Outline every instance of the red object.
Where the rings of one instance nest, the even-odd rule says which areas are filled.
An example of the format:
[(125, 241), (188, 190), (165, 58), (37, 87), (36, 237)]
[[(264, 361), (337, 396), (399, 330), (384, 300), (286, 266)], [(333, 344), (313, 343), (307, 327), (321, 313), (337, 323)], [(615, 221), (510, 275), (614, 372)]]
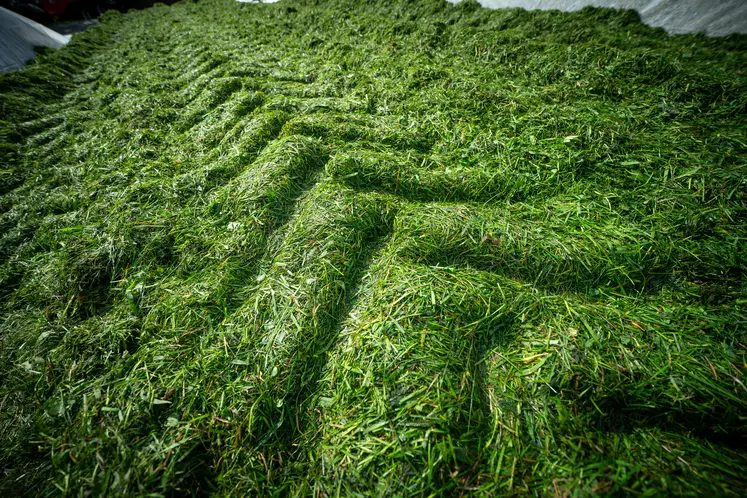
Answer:
[(69, 5), (72, 0), (43, 0), (42, 5), (44, 11), (51, 17), (56, 17), (62, 15)]

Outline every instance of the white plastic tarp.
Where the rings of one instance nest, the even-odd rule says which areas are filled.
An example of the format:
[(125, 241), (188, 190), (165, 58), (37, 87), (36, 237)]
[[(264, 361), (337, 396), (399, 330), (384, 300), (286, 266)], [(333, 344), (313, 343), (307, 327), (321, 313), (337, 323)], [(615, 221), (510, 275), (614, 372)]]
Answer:
[[(588, 6), (605, 7), (623, 9), (634, 9), (640, 14), (643, 22), (650, 26), (663, 28), (668, 32), (674, 34), (703, 32), (711, 36), (723, 36), (732, 33), (747, 33), (747, 0), (477, 0), (484, 7), (493, 9), (518, 7), (528, 10), (547, 10), (576, 11)], [(279, 0), (236, 0), (243, 3), (273, 3)], [(447, 0), (454, 4), (461, 0)]]
[(62, 35), (37, 23), (4, 8), (0, 7), (0, 72), (5, 72), (23, 67), (27, 61), (35, 56), (34, 47), (40, 47), (59, 48), (69, 42), (71, 35)]
[[(732, 33), (747, 33), (747, 0), (742, 0), (477, 0), (481, 5), (491, 9), (517, 7), (529, 10), (548, 10), (575, 11), (587, 6), (605, 7), (623, 9), (634, 9), (640, 14), (643, 22), (650, 26), (664, 28), (667, 32), (675, 34), (703, 32), (711, 36), (722, 36)], [(448, 0), (455, 4), (460, 0)]]

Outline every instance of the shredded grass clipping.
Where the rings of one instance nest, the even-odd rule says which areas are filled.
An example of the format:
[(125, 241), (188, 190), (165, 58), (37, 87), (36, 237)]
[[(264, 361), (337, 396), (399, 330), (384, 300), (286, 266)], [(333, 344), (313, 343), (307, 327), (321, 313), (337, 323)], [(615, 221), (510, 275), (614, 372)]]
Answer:
[(23, 70), (0, 78), (0, 495), (81, 496), (306, 496), (619, 495), (744, 496), (747, 491), (747, 136), (747, 36), (672, 35), (643, 25), (635, 12), (588, 8), (576, 13), (481, 9), (473, 0), (454, 5), (435, 0), (345, 2), (286, 0), (270, 5), (210, 0), (106, 16), (60, 51), (44, 53)]

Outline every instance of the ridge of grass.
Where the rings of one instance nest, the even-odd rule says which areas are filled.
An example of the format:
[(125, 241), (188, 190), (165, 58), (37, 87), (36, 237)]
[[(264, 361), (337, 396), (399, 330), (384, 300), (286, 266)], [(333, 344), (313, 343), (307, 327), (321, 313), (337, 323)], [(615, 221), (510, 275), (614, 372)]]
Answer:
[(56, 496), (316, 495), (320, 496), (613, 495), (742, 496), (747, 490), (746, 287), (747, 36), (672, 35), (643, 25), (635, 12), (588, 8), (574, 13), (482, 9), (475, 1), (320, 2), (296, 0), (265, 5), (209, 0), (108, 15), (62, 50), (46, 52), (27, 68), (0, 78), (0, 494)]

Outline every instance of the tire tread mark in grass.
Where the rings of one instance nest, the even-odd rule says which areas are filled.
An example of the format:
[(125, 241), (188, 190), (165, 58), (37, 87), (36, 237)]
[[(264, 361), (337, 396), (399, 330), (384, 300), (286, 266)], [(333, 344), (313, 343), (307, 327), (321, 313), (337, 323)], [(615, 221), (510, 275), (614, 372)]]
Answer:
[[(268, 381), (259, 394), (261, 401), (259, 412), (275, 413), (271, 421), (265, 421), (253, 446), (274, 469), (278, 462), (293, 460), (293, 454), (299, 450), (303, 452), (311, 451), (316, 442), (315, 438), (307, 439), (308, 435), (315, 432), (315, 418), (312, 403), (318, 394), (317, 383), (326, 367), (329, 351), (334, 348), (340, 332), (358, 298), (359, 288), (372, 263), (377, 259), (388, 242), (392, 227), (390, 217), (389, 222), (377, 227), (371, 227), (362, 239), (362, 244), (350, 255), (351, 261), (339, 269), (340, 287), (333, 291), (328, 291), (322, 302), (313, 302), (321, 317), (314, 319), (300, 310), (298, 319), (303, 325), (302, 330), (313, 335), (294, 336), (280, 341), (291, 341), (290, 349), (281, 346), (279, 354), (276, 341), (265, 336), (263, 345), (267, 352), (266, 369), (279, 371), (276, 377)], [(291, 299), (299, 306), (297, 299), (291, 295)], [(362, 237), (360, 232), (349, 236)], [(315, 284), (306, 282), (301, 287)], [(272, 481), (270, 469), (268, 483)], [(300, 307), (305, 306), (302, 300)]]

